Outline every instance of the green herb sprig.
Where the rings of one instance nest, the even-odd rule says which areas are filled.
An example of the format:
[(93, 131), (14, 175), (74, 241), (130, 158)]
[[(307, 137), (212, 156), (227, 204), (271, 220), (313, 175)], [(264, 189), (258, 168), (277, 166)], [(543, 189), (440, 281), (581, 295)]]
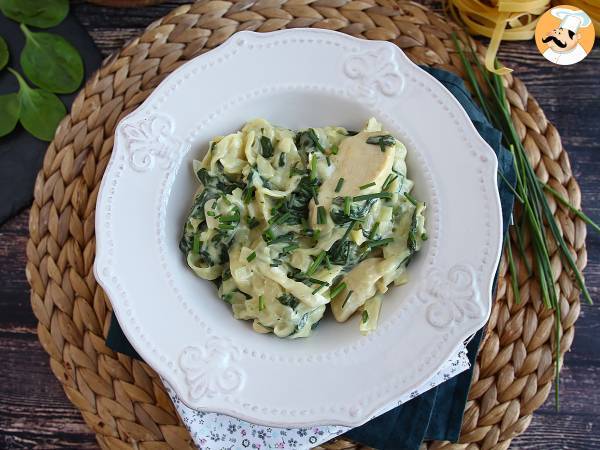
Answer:
[(330, 290), (329, 297), (333, 299), (335, 297), (347, 287), (346, 283), (344, 282), (342, 282), (337, 285), (331, 288)]
[[(516, 237), (517, 246), (529, 276), (534, 273), (539, 282), (544, 305), (555, 312), (555, 398), (556, 408), (559, 409), (561, 316), (560, 303), (556, 290), (549, 253), (550, 245), (557, 247), (562, 259), (570, 269), (583, 296), (591, 304), (592, 300), (581, 273), (570, 252), (550, 207), (545, 191), (565, 206), (578, 217), (598, 231), (600, 227), (556, 191), (540, 180), (530, 163), (525, 149), (511, 119), (510, 109), (501, 77), (484, 69), (473, 47), (469, 45), (467, 51), (454, 33), (452, 39), (476, 97), (485, 115), (494, 126), (502, 132), (504, 145), (510, 149), (514, 162), (517, 181), (514, 189), (500, 171), (500, 179), (514, 192), (516, 202), (522, 211), (521, 220), (512, 224), (510, 229)], [(517, 265), (515, 263), (510, 239), (506, 239), (504, 245), (508, 262), (512, 290), (517, 305), (520, 301)], [(526, 233), (532, 237), (533, 267), (530, 266), (525, 253), (522, 236)], [(477, 75), (483, 80), (481, 84)]]
[(389, 135), (383, 135), (381, 136), (370, 136), (366, 141), (367, 144), (375, 145), (379, 146), (381, 151), (385, 153), (386, 147), (394, 145), (396, 141), (393, 136)]

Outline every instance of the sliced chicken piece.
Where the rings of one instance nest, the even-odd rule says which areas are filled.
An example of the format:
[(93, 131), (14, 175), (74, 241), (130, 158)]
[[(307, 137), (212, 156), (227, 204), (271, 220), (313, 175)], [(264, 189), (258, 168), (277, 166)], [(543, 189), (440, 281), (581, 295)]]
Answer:
[[(384, 132), (361, 132), (354, 136), (344, 139), (341, 143), (337, 155), (332, 155), (330, 159), (335, 169), (331, 175), (325, 179), (319, 189), (318, 197), (319, 205), (315, 204), (314, 199), (309, 203), (311, 225), (315, 228), (317, 221), (317, 206), (323, 206), (329, 212), (333, 198), (340, 196), (354, 196), (382, 191), (381, 187), (392, 168), (395, 154), (393, 146), (387, 147), (382, 152), (379, 145), (366, 143), (367, 139), (372, 136), (381, 136), (387, 134)], [(345, 179), (340, 192), (334, 192), (340, 178)], [(360, 191), (360, 187), (372, 182), (376, 183), (372, 186)]]
[[(383, 276), (378, 266), (383, 260), (382, 258), (368, 258), (360, 263), (355, 267), (345, 276), (343, 281), (346, 283), (346, 288), (335, 297), (331, 303), (332, 311), (336, 320), (339, 322), (345, 322), (357, 309), (363, 305), (366, 300), (372, 297), (376, 294), (377, 281)], [(348, 298), (348, 293), (352, 291), (352, 294)]]

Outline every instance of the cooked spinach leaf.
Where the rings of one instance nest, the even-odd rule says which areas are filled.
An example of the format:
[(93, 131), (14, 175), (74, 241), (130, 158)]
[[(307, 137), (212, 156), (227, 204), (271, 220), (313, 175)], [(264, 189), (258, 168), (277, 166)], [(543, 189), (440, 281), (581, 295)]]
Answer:
[[(193, 235), (196, 231), (191, 224), (190, 219), (195, 219), (201, 222), (199, 226), (201, 231), (206, 229), (205, 220), (205, 204), (210, 200), (215, 200), (221, 198), (226, 199), (225, 195), (230, 194), (237, 188), (242, 188), (244, 184), (228, 179), (222, 172), (212, 176), (206, 168), (201, 168), (195, 173), (202, 184), (204, 188), (194, 199), (194, 203), (188, 216), (188, 220), (184, 226), (184, 231), (179, 246), (180, 250), (186, 255), (193, 248)], [(224, 258), (232, 240), (240, 220), (240, 212), (238, 208), (233, 208), (230, 214), (218, 218), (220, 223), (218, 232), (214, 235), (209, 246), (218, 245), (218, 249), (213, 247), (212, 252), (220, 256), (215, 258), (210, 261), (220, 263), (226, 262), (228, 257)]]
[(320, 142), (318, 136), (316, 132), (312, 127), (307, 130), (301, 131), (296, 134), (295, 139), (295, 144), (299, 151), (308, 152), (316, 151), (324, 152), (324, 148)]
[(294, 332), (295, 333), (303, 329), (306, 325), (310, 317), (311, 312), (306, 312), (308, 313), (303, 314), (301, 318), (296, 325)]
[(332, 203), (332, 208), (330, 212), (330, 215), (335, 224), (342, 225), (354, 221), (361, 221), (366, 217), (377, 200), (376, 198), (368, 199), (361, 204), (357, 202), (350, 203), (343, 198), (345, 197), (335, 197)]
[(303, 219), (308, 216), (308, 207), (311, 199), (316, 193), (316, 189), (320, 184), (319, 179), (311, 180), (310, 176), (303, 176), (300, 181), (296, 189), (287, 197), (279, 202), (272, 211), (273, 215), (273, 223), (281, 225), (285, 224), (290, 225), (294, 225), (301, 224)]
[(260, 140), (261, 148), (261, 153), (264, 158), (269, 158), (273, 156), (274, 152), (273, 145), (271, 139), (265, 136), (261, 136)]
[(297, 307), (300, 302), (298, 298), (297, 299), (294, 295), (287, 293), (285, 293), (280, 296), (276, 298), (282, 305), (287, 306), (293, 309)]
[(286, 163), (286, 154), (284, 153), (280, 153), (278, 161), (278, 166), (280, 167), (284, 167)]
[(366, 257), (368, 252), (363, 248), (359, 247), (354, 241), (348, 240), (348, 236), (355, 223), (353, 220), (348, 226), (343, 236), (333, 244), (327, 253), (328, 258), (332, 264), (339, 265), (346, 267), (355, 265), (356, 264)]

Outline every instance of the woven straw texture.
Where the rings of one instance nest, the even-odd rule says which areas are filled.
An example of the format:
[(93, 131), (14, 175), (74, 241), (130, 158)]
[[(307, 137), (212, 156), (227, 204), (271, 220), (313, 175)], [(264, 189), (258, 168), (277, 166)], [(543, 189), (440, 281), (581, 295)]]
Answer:
[[(31, 210), (26, 272), (31, 288), (31, 304), (38, 321), (38, 337), (50, 357), (51, 369), (63, 385), (66, 394), (82, 414), (103, 449), (184, 449), (193, 447), (188, 431), (183, 427), (157, 375), (147, 365), (106, 348), (105, 339), (111, 316), (111, 305), (94, 278), (92, 269), (95, 251), (94, 218), (98, 188), (112, 150), (114, 128), (118, 121), (142, 102), (165, 76), (191, 58), (217, 46), (238, 30), (270, 31), (288, 27), (318, 27), (336, 30), (368, 39), (389, 40), (401, 47), (413, 61), (463, 74), (449, 34), (457, 28), (439, 15), (416, 3), (390, 0), (213, 0), (182, 6), (149, 26), (143, 35), (128, 43), (119, 53), (109, 57), (80, 92), (49, 147), (35, 185), (34, 200)], [(512, 438), (526, 430), (533, 413), (547, 399), (553, 383), (554, 315), (542, 305), (537, 279), (528, 276), (515, 244), (513, 253), (517, 259), (521, 302), (515, 305), (505, 259), (501, 262), (497, 295), (486, 337), (477, 360), (459, 444), (435, 442), (422, 445), (429, 449), (508, 449)], [(538, 175), (574, 205), (580, 206), (580, 192), (558, 133), (521, 81), (510, 75), (504, 79), (515, 125)], [(555, 248), (550, 248), (553, 272), (561, 304), (561, 355), (572, 345), (574, 325), (580, 311), (579, 292)], [(571, 252), (581, 270), (586, 266), (585, 225), (550, 197), (549, 201)], [(327, 449), (357, 449), (356, 444), (340, 439), (322, 446)], [(529, 237), (525, 236), (526, 255), (531, 256)]]

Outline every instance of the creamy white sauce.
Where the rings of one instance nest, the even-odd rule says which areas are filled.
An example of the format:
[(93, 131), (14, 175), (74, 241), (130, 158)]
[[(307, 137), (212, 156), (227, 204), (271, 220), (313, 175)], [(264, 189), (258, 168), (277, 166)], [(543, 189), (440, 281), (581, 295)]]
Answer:
[[(343, 322), (356, 313), (361, 314), (361, 332), (366, 333), (375, 329), (382, 300), (381, 295), (392, 282), (406, 282), (406, 259), (420, 248), (424, 232), (423, 204), (413, 205), (404, 194), (412, 189), (412, 182), (406, 178), (406, 148), (382, 129), (379, 123), (371, 119), (364, 131), (350, 137), (342, 127), (328, 127), (297, 132), (273, 126), (265, 120), (257, 119), (246, 124), (240, 132), (214, 139), (203, 162), (195, 161), (193, 166), (201, 185), (185, 227), (181, 245), (190, 266), (199, 277), (218, 281), (220, 298), (230, 303), (236, 318), (253, 321), (253, 330), (262, 333), (272, 333), (281, 337), (307, 337), (330, 303), (335, 319)], [(382, 136), (386, 137), (386, 144), (378, 145)]]

